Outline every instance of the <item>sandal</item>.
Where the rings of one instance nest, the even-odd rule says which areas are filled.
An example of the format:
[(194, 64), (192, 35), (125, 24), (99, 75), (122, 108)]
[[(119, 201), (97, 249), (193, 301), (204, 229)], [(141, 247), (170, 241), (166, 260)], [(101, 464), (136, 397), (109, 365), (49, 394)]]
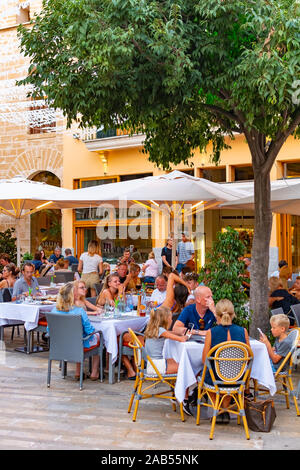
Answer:
[(91, 381), (95, 381), (99, 380), (99, 374), (97, 377), (91, 376), (89, 376), (89, 378)]
[[(84, 380), (90, 377), (90, 375), (85, 373), (83, 373), (83, 380)], [(79, 381), (80, 379), (80, 375), (75, 375), (74, 378), (75, 376), (75, 380)]]
[(125, 377), (129, 380), (134, 381), (136, 379), (136, 375), (129, 377), (130, 376)]

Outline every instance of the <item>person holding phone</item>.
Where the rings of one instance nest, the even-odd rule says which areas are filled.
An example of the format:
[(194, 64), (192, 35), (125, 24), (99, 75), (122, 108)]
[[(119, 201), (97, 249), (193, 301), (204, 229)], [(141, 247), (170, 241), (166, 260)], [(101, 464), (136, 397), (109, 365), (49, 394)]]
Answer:
[(288, 335), (288, 331), (290, 324), (289, 318), (284, 314), (279, 314), (271, 317), (270, 319), (271, 329), (271, 333), (275, 339), (274, 348), (270, 343), (266, 335), (261, 332), (260, 341), (266, 345), (270, 359), (272, 367), (273, 373), (279, 368), (285, 357), (290, 351), (292, 346), (293, 341), (293, 337)]

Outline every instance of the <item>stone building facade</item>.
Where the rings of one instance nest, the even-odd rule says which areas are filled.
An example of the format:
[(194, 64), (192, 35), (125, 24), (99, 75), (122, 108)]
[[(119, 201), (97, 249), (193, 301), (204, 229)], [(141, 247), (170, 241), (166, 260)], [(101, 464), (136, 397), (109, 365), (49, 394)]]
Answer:
[[(25, 1), (11, 0), (0, 0), (0, 179), (12, 178), (16, 175), (31, 179), (35, 176), (38, 180), (38, 173), (46, 171), (57, 176), (62, 185), (63, 167), (63, 139), (62, 132), (55, 132), (56, 125), (62, 126), (63, 122), (57, 122), (51, 131), (36, 127), (36, 121), (32, 126), (30, 112), (35, 108), (39, 113), (39, 106), (33, 106), (31, 101), (26, 96), (26, 87), (15, 87), (15, 81), (26, 76), (28, 65), (28, 59), (21, 54), (17, 34), (17, 28), (20, 23), (26, 24), (41, 7), (42, 2), (38, 0)], [(21, 249), (23, 253), (30, 250), (30, 218), (28, 217), (21, 221)], [(0, 220), (0, 230), (15, 226), (15, 220), (1, 213)]]

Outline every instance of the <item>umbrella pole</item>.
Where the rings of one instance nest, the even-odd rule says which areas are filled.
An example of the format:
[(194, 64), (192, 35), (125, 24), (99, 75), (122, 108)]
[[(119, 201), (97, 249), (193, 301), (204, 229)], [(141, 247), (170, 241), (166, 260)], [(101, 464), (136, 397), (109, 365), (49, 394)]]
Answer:
[(17, 247), (17, 266), (20, 267), (21, 263), (21, 256), (20, 239), (20, 220), (18, 217), (16, 220), (16, 229)]

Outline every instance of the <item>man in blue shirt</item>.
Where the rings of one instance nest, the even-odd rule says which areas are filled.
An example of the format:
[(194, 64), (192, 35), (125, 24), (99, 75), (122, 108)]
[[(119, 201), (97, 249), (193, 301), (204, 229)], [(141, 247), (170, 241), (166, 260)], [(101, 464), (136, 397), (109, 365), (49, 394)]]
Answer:
[(39, 288), (39, 284), (34, 276), (35, 268), (33, 264), (27, 261), (22, 268), (22, 276), (15, 282), (13, 290), (12, 299), (13, 301), (21, 295), (28, 296), (29, 292), (30, 287), (32, 295), (40, 295), (41, 293)]
[(183, 335), (190, 324), (193, 324), (192, 334), (206, 335), (207, 330), (214, 326), (216, 319), (215, 305), (212, 296), (211, 289), (206, 286), (200, 286), (194, 290), (195, 303), (189, 305), (183, 309), (173, 327), (173, 330), (176, 334)]
[(77, 264), (79, 263), (78, 259), (74, 256), (73, 257), (71, 249), (67, 248), (66, 250), (65, 248), (65, 259), (69, 260), (69, 265), (72, 266), (72, 264)]
[[(215, 306), (212, 295), (211, 289), (206, 286), (199, 286), (194, 290), (195, 303), (189, 305), (184, 308), (180, 314), (173, 327), (173, 332), (179, 335), (184, 335), (187, 328), (191, 331), (191, 334), (197, 334), (202, 336), (206, 335), (207, 331), (213, 327), (216, 321), (216, 313)], [(188, 390), (186, 390), (186, 397), (183, 401), (183, 410), (188, 415), (193, 415), (189, 407)]]
[(56, 264), (59, 259), (63, 257), (61, 253), (61, 248), (57, 246), (54, 250), (54, 253), (50, 256), (49, 261), (52, 264)]

